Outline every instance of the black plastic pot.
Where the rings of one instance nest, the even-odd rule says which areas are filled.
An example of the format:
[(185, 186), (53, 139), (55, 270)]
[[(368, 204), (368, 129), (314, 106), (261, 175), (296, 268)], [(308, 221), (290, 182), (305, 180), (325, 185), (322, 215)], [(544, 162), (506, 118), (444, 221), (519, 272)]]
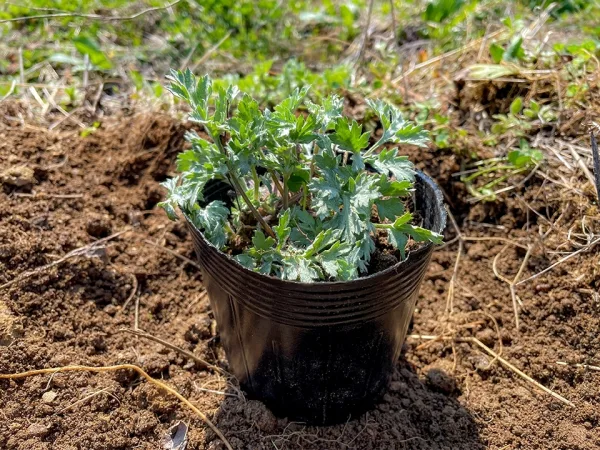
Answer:
[[(401, 350), (414, 309), (419, 289), (433, 250), (432, 244), (425, 245), (410, 253), (407, 259), (381, 272), (349, 282), (322, 282), (310, 284), (286, 281), (253, 272), (245, 268), (210, 244), (196, 227), (188, 221), (198, 257), (203, 270), (203, 282), (208, 294), (231, 370), (250, 397), (261, 400), (278, 415), (314, 424), (330, 424), (344, 421), (363, 412), (374, 404), (386, 390)], [(443, 231), (447, 219), (440, 191), (429, 177), (418, 172), (416, 186), (416, 206), (424, 220), (424, 226), (437, 232)], [(214, 192), (204, 192), (208, 199), (220, 189), (210, 189)]]

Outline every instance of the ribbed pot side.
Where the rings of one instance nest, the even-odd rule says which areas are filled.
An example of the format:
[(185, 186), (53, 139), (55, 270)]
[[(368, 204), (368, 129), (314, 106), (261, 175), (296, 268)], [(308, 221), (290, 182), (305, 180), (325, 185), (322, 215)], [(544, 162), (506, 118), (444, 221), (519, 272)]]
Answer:
[[(261, 400), (278, 415), (313, 424), (331, 424), (345, 421), (360, 414), (377, 402), (386, 389), (399, 356), (414, 309), (419, 289), (433, 250), (432, 244), (424, 245), (409, 254), (407, 259), (384, 271), (349, 282), (319, 282), (311, 284), (285, 281), (253, 272), (243, 267), (206, 241), (200, 231), (187, 220), (202, 270), (203, 279), (231, 370), (249, 396)], [(424, 221), (423, 226), (437, 232), (443, 231), (446, 222), (441, 193), (433, 181), (422, 173), (417, 173), (415, 203)]]

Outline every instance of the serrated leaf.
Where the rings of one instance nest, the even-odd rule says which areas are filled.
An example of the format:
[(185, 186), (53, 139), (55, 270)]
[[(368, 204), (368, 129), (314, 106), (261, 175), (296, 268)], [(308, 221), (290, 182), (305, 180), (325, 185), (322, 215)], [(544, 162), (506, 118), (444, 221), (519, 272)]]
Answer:
[(405, 196), (409, 194), (413, 188), (413, 183), (409, 180), (389, 180), (388, 175), (386, 174), (382, 174), (380, 179), (379, 186), (380, 191), (383, 196), (396, 197), (401, 197)]
[(367, 103), (370, 108), (378, 114), (383, 128), (383, 132), (381, 138), (365, 153), (370, 156), (376, 149), (389, 142), (410, 144), (424, 147), (429, 140), (429, 133), (423, 127), (404, 120), (399, 109), (391, 105), (380, 100), (375, 101), (367, 99)]
[(358, 153), (368, 145), (370, 134), (368, 133), (362, 133), (362, 126), (353, 120), (351, 121), (345, 118), (341, 118), (337, 120), (334, 133), (329, 136), (332, 142), (344, 150), (350, 151), (354, 153)]
[(273, 227), (277, 237), (277, 249), (280, 250), (282, 249), (291, 233), (290, 222), (291, 212), (289, 209), (279, 216), (279, 221), (278, 225)]
[(274, 246), (275, 240), (271, 237), (266, 237), (264, 233), (260, 230), (258, 228), (255, 232), (253, 239), (252, 237), (252, 242), (255, 248), (259, 250), (266, 251), (270, 249)]
[(244, 267), (248, 269), (253, 270), (255, 267), (255, 260), (250, 255), (244, 254), (241, 254), (234, 256), (234, 259)]
[(366, 158), (365, 161), (379, 172), (387, 176), (391, 173), (397, 181), (406, 181), (413, 182), (414, 180), (415, 172), (413, 163), (408, 160), (408, 157), (398, 155), (398, 149), (391, 149), (389, 150), (383, 150), (377, 155)]
[(388, 240), (390, 244), (399, 250), (402, 260), (406, 259), (406, 247), (408, 240), (408, 235), (401, 231), (396, 230), (392, 228), (388, 230)]
[(382, 220), (386, 220), (394, 221), (397, 216), (401, 216), (404, 212), (404, 206), (402, 202), (397, 198), (391, 198), (387, 199), (379, 199), (375, 201), (378, 211), (379, 218)]
[(201, 208), (197, 205), (195, 210), (191, 212), (190, 217), (192, 221), (203, 233), (206, 239), (219, 249), (221, 249), (225, 246), (227, 239), (225, 228), (230, 212), (223, 201), (216, 200), (209, 203), (205, 208)]

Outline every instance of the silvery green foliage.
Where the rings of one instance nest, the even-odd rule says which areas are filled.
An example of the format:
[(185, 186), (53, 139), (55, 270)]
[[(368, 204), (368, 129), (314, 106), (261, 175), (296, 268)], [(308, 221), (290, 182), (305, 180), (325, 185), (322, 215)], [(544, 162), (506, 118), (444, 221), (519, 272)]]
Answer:
[[(234, 108), (231, 103), (241, 94), (234, 86), (214, 89), (209, 76), (197, 78), (188, 70), (171, 72), (170, 92), (191, 106), (190, 120), (203, 125), (208, 140), (193, 131), (186, 136), (193, 148), (178, 155), (178, 169), (181, 175), (164, 183), (170, 194), (162, 204), (170, 218), (175, 218), (177, 208), (183, 210), (211, 243), (221, 250), (226, 249), (236, 234), (242, 234), (242, 216), (254, 215), (257, 220), (250, 246), (235, 257), (239, 263), (252, 270), (285, 279), (306, 282), (321, 280), (352, 280), (365, 272), (375, 247), (373, 236), (378, 228), (387, 231), (389, 243), (398, 248), (404, 258), (407, 240), (441, 242), (441, 235), (411, 224), (412, 215), (405, 211), (401, 199), (412, 192), (415, 172), (412, 163), (395, 148), (382, 147), (388, 143), (402, 143), (423, 146), (428, 142), (428, 133), (420, 127), (404, 119), (398, 109), (381, 101), (368, 102), (368, 106), (379, 116), (383, 129), (381, 137), (370, 147), (370, 133), (364, 133), (361, 125), (342, 116), (343, 100), (335, 96), (326, 97), (320, 106), (305, 99), (307, 89), (298, 89), (271, 110), (261, 110), (257, 102), (248, 95), (242, 95)], [(230, 184), (237, 196), (231, 208), (219, 199), (206, 204), (203, 197), (203, 188), (209, 180), (220, 180)], [(263, 225), (256, 213), (271, 217), (270, 224)], [(377, 224), (370, 221), (375, 207), (379, 217)]]

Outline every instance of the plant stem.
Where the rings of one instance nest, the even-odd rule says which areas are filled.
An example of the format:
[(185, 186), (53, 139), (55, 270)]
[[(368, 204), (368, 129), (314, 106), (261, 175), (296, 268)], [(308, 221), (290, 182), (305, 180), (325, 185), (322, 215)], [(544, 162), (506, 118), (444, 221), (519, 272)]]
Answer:
[(476, 178), (487, 173), (499, 170), (509, 170), (514, 168), (513, 166), (505, 165), (502, 165), (498, 166), (494, 166), (482, 169), (471, 175), (463, 180), (465, 182), (473, 181)]
[(307, 207), (308, 195), (308, 186), (306, 183), (303, 187), (302, 205), (302, 209), (306, 211)]
[(393, 224), (377, 223), (373, 223), (374, 227), (380, 229), (389, 229), (393, 228)]
[(284, 210), (288, 209), (289, 205), (289, 198), (287, 178), (285, 177), (284, 176), (283, 185), (283, 195), (282, 199), (283, 203), (283, 208)]
[(218, 135), (216, 140), (211, 134), (210, 136), (219, 149), (227, 159), (226, 163), (233, 186), (238, 195), (242, 197), (255, 218), (261, 225), (270, 237), (276, 239), (276, 235), (252, 203), (246, 194), (232, 166), (227, 153), (221, 141), (221, 135)]
[(254, 200), (258, 201), (259, 199), (259, 185), (260, 183), (258, 175), (255, 166), (252, 166), (252, 173), (254, 185)]
[(282, 197), (284, 196), (283, 191), (284, 191), (275, 172), (271, 170), (269, 170), (269, 172), (271, 176), (276, 188), (279, 192)]

